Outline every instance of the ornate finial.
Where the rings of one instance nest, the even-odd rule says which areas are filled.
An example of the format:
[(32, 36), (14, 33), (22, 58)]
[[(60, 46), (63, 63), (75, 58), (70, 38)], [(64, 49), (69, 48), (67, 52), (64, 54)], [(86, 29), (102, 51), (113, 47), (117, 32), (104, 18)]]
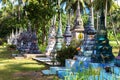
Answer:
[(94, 26), (92, 20), (92, 15), (90, 10), (89, 16), (88, 23), (87, 21), (87, 26), (85, 26), (85, 31), (83, 31), (89, 35), (92, 34), (90, 35), (94, 35), (96, 33), (96, 29), (95, 31)]
[(15, 35), (14, 34), (14, 30), (12, 28), (12, 39)]
[(106, 30), (105, 25), (105, 18), (104, 14), (103, 5), (102, 6), (100, 19), (100, 26), (99, 29), (100, 27), (99, 31), (101, 29)]
[(80, 9), (79, 0), (78, 0), (77, 5), (77, 9), (76, 13), (77, 17), (80, 16)]

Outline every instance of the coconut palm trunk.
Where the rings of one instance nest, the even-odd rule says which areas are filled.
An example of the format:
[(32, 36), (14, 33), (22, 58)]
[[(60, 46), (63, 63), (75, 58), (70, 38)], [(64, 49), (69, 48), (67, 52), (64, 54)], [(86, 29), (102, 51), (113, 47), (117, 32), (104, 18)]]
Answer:
[(92, 19), (92, 23), (94, 27), (94, 15), (93, 4), (92, 5), (93, 0), (90, 0), (90, 4), (92, 4), (90, 9), (91, 11)]
[(108, 4), (108, 0), (106, 0), (105, 5), (105, 27), (107, 27), (107, 11), (108, 9), (107, 8)]
[(97, 21), (96, 30), (98, 30), (99, 22), (99, 12), (97, 12)]

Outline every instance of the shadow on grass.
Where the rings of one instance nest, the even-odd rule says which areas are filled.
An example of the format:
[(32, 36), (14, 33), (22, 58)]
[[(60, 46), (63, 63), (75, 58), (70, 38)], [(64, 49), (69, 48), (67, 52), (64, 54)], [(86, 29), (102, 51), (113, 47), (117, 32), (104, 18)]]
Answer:
[[(31, 79), (35, 76), (33, 75), (34, 76), (27, 75), (25, 76), (15, 77), (14, 74), (19, 73), (23, 74), (21, 73), (39, 72), (40, 74), (41, 70), (46, 69), (49, 67), (41, 63), (39, 63), (30, 59), (25, 59), (17, 60), (12, 58), (12, 54), (14, 53), (14, 54), (18, 52), (14, 50), (7, 50), (7, 49), (3, 47), (4, 48), (0, 47), (0, 80), (42, 80), (44, 79)], [(38, 77), (40, 77), (39, 74)], [(48, 79), (46, 79), (43, 80), (47, 80)]]
[(16, 50), (8, 50), (5, 48), (0, 48), (3, 50), (0, 50), (0, 60), (1, 58), (4, 59), (11, 59), (12, 58), (12, 54), (17, 54), (19, 52)]

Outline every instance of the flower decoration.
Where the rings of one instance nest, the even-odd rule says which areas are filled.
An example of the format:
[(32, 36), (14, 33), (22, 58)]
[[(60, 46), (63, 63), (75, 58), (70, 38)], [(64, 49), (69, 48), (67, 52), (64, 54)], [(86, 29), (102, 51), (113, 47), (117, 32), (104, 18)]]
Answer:
[(79, 47), (75, 49), (78, 51), (80, 51), (82, 49)]

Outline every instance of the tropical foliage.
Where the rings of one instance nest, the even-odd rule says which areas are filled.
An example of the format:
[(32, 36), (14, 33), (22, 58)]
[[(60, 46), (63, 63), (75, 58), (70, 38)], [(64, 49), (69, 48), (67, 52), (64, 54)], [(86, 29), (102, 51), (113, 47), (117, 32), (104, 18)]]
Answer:
[[(88, 18), (88, 14), (90, 10), (91, 10), (92, 14), (94, 17), (92, 15), (92, 19), (94, 19), (94, 23), (96, 30), (99, 24), (99, 13), (97, 12), (100, 12), (102, 6), (107, 12), (106, 13), (107, 25), (106, 27), (111, 30), (109, 31), (108, 29), (109, 34), (112, 36), (117, 36), (117, 38), (120, 38), (118, 32), (120, 31), (119, 28), (120, 24), (119, 19), (120, 18), (119, 11), (119, 5), (118, 5), (113, 1), (115, 0), (61, 0), (61, 7), (58, 6), (58, 0), (3, 0), (1, 1), (2, 7), (0, 11), (0, 35), (1, 33), (0, 37), (6, 39), (9, 34), (11, 33), (12, 29), (14, 30), (17, 28), (24, 27), (22, 28), (27, 28), (28, 24), (29, 20), (30, 21), (32, 25), (32, 29), (35, 29), (39, 38), (39, 44), (45, 44), (47, 41), (48, 31), (51, 24), (51, 20), (55, 14), (56, 16), (56, 28), (58, 25), (58, 14), (59, 9), (61, 13), (62, 28), (64, 33), (64, 31), (67, 23), (67, 19), (69, 19), (71, 27), (73, 27), (75, 15), (74, 13), (76, 12), (77, 6), (77, 2), (81, 3), (80, 4), (81, 13), (84, 24), (85, 26)], [(66, 16), (69, 12), (70, 15), (68, 17)], [(112, 32), (113, 30), (113, 24), (114, 26), (114, 32)], [(91, 9), (95, 8), (94, 9), (94, 13)], [(111, 24), (111, 19), (114, 22), (112, 23)], [(114, 39), (109, 38), (112, 40)], [(109, 16), (110, 14), (111, 16), (111, 17)]]

